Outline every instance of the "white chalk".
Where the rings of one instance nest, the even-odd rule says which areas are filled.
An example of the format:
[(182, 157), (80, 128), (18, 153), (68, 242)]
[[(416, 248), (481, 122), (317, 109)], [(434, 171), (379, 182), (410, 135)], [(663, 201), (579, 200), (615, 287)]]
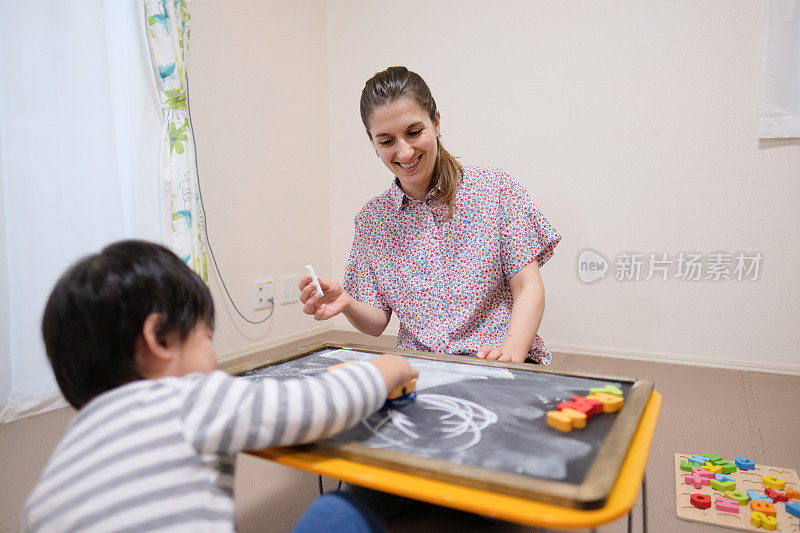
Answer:
[(308, 273), (311, 277), (313, 283), (314, 283), (316, 290), (316, 295), (321, 298), (324, 294), (317, 277), (314, 271), (313, 266), (309, 264), (305, 268)]

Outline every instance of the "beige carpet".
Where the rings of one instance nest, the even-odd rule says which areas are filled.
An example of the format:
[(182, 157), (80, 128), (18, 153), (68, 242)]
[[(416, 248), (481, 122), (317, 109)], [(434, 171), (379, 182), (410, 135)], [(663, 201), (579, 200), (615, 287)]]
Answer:
[[(726, 457), (742, 456), (752, 458), (760, 463), (800, 470), (800, 387), (800, 376), (792, 376), (563, 354), (554, 354), (554, 368), (604, 373), (650, 376), (664, 398), (647, 468), (647, 497), (649, 530), (655, 532), (700, 532), (733, 530), (678, 520), (675, 514), (673, 457), (675, 453), (715, 452)], [(240, 532), (287, 531), (318, 494), (317, 476), (241, 454), (237, 465), (236, 492)], [(72, 415), (71, 409), (62, 410), (0, 426), (0, 473), (0, 533), (18, 531), (21, 508), (49, 455), (63, 433)], [(390, 529), (399, 533), (452, 532), (527, 532), (535, 529), (493, 521), (465, 513), (419, 504), (403, 515), (389, 522)], [(311, 338), (301, 344), (320, 341), (378, 343), (378, 339), (337, 331), (324, 337)], [(627, 518), (597, 528), (602, 533), (626, 531)], [(641, 497), (634, 510), (633, 531), (641, 531)], [(325, 480), (325, 491), (336, 488), (336, 480)], [(379, 344), (393, 346), (393, 338), (381, 338)]]

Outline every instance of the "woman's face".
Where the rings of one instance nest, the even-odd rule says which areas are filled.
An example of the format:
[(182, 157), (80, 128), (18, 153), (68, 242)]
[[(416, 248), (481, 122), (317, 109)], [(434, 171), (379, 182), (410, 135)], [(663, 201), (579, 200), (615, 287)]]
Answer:
[(437, 139), (440, 129), (439, 119), (434, 124), (425, 110), (412, 100), (404, 98), (378, 108), (370, 116), (368, 122), (373, 144), (380, 158), (387, 168), (399, 179), (402, 190), (415, 199), (424, 200), (429, 190), (437, 155)]

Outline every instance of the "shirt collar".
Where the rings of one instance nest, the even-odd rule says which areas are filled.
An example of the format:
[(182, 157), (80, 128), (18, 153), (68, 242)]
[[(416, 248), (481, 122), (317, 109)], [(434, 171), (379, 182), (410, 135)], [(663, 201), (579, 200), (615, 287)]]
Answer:
[[(393, 181), (388, 193), (392, 206), (399, 211), (405, 205), (414, 200), (404, 192), (400, 188), (398, 179), (396, 177)], [(435, 197), (436, 190), (430, 190), (426, 196), (425, 203), (430, 204)]]

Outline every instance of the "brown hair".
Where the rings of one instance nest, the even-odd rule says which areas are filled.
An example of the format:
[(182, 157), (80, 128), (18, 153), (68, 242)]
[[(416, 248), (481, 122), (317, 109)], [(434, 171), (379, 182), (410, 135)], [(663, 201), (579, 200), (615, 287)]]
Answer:
[[(392, 103), (403, 98), (410, 99), (426, 111), (434, 124), (438, 123), (436, 103), (426, 83), (419, 75), (402, 66), (394, 66), (377, 73), (367, 81), (361, 95), (360, 104), (360, 114), (370, 140), (372, 136), (369, 130), (368, 121), (371, 114), (378, 108)], [(443, 147), (441, 140), (437, 138), (437, 157), (435, 162), (431, 186), (437, 200), (448, 207), (448, 218), (453, 215), (456, 193), (463, 170), (462, 165)]]

